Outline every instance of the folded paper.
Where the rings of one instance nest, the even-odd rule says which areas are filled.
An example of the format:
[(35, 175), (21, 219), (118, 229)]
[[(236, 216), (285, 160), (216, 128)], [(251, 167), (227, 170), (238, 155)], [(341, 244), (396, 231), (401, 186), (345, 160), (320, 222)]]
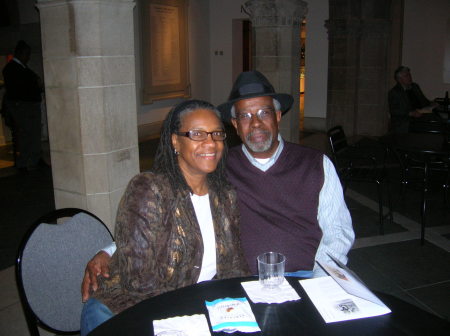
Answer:
[(154, 336), (211, 336), (210, 330), (208, 324), (205, 314), (195, 314), (197, 315), (183, 316), (178, 316), (160, 320), (153, 320)]
[(259, 281), (254, 281), (242, 282), (241, 284), (252, 302), (257, 303), (282, 303), (287, 301), (291, 301), (300, 300), (300, 296), (285, 279), (279, 287), (271, 289), (264, 288)]

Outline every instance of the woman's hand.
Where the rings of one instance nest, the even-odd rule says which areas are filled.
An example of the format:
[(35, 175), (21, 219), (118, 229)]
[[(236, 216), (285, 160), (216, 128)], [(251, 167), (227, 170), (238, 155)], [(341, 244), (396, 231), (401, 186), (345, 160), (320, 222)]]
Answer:
[(100, 251), (89, 261), (85, 269), (85, 273), (81, 287), (82, 302), (86, 302), (89, 298), (91, 294), (96, 291), (98, 287), (97, 278), (100, 275), (108, 279), (109, 275), (109, 263), (111, 258), (109, 254), (103, 251)]

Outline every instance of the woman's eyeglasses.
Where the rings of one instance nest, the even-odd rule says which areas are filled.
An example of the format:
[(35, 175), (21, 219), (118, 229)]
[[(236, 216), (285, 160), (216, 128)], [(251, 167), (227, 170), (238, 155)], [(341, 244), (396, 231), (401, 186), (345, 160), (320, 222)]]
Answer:
[(192, 131), (184, 132), (176, 132), (177, 135), (184, 136), (190, 138), (191, 140), (198, 141), (203, 141), (207, 139), (208, 135), (211, 135), (212, 140), (217, 141), (224, 141), (226, 138), (226, 132), (224, 131), (214, 131), (210, 132), (199, 130), (190, 130)]

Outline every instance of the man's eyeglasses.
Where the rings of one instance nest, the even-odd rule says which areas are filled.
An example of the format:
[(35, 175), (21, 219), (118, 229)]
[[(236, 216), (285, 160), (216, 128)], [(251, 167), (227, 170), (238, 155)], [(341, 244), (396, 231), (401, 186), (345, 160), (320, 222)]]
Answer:
[(226, 132), (224, 131), (214, 131), (210, 132), (199, 130), (190, 130), (192, 131), (184, 132), (177, 132), (176, 134), (178, 135), (187, 137), (195, 141), (203, 141), (207, 139), (208, 135), (211, 135), (212, 140), (217, 141), (224, 141), (226, 138)]
[(274, 109), (271, 109), (267, 108), (265, 109), (261, 109), (259, 110), (254, 114), (248, 112), (246, 113), (238, 113), (235, 118), (236, 119), (243, 123), (250, 122), (250, 121), (254, 115), (255, 116), (261, 121), (267, 120), (271, 118), (275, 112)]

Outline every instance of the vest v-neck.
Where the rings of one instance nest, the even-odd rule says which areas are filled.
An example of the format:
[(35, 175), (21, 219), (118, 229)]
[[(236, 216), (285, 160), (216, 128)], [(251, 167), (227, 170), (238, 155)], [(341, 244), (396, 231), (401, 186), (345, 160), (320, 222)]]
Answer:
[(250, 170), (251, 169), (259, 174), (264, 175), (269, 175), (276, 171), (278, 164), (277, 166), (277, 162), (281, 161), (285, 158), (286, 148), (285, 146), (280, 153), (280, 154), (272, 166), (265, 171), (264, 171), (260, 169), (251, 162), (245, 154), (241, 148), (239, 151), (239, 153), (242, 157), (241, 161), (245, 162), (246, 166), (247, 164)]

